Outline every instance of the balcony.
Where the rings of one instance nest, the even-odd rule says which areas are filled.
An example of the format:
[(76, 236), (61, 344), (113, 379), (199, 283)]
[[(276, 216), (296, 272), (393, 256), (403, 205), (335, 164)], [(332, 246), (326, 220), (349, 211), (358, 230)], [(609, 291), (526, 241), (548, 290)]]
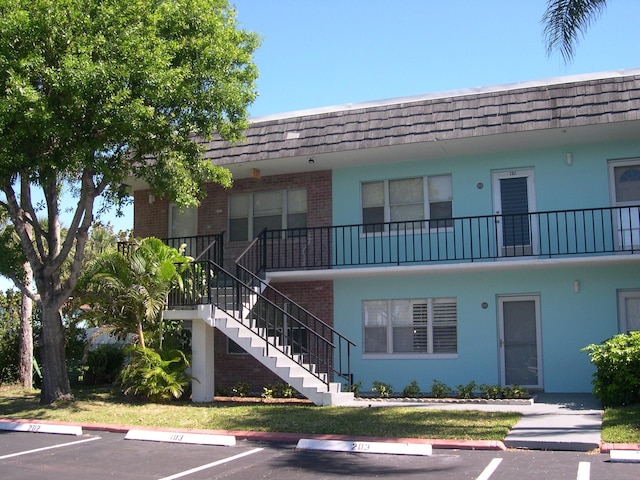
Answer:
[(395, 266), (446, 263), (483, 262), (507, 259), (530, 259), (631, 254), (640, 252), (640, 206), (615, 207), (551, 211), (504, 215), (493, 215), (359, 225), (350, 225), (263, 231), (238, 262), (253, 272), (265, 272), (381, 266)]

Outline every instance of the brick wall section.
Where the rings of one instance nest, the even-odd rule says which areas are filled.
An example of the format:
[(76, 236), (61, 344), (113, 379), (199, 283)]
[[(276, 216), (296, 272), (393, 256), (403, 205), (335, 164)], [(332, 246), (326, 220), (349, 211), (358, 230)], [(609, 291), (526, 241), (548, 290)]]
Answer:
[(150, 190), (139, 190), (134, 192), (134, 236), (142, 238), (152, 236), (160, 238), (166, 238), (168, 229), (168, 210), (169, 202), (165, 199), (160, 199), (156, 198), (153, 203), (149, 203)]
[(241, 382), (245, 382), (251, 385), (250, 392), (259, 394), (262, 393), (262, 388), (270, 384), (277, 384), (283, 381), (248, 354), (227, 354), (227, 338), (223, 333), (216, 329), (214, 334), (215, 384), (216, 394), (220, 394), (221, 389), (229, 389)]
[[(305, 188), (307, 192), (307, 226), (330, 226), (332, 221), (332, 177), (331, 170), (305, 173), (268, 176), (260, 178), (247, 178), (235, 180), (232, 188), (225, 189), (215, 184), (208, 184), (207, 189), (207, 194), (198, 211), (198, 234), (213, 234), (228, 230), (228, 196), (234, 194), (301, 188)], [(225, 235), (225, 256), (224, 263), (225, 267), (231, 267), (240, 254), (245, 250), (250, 242), (229, 242)]]
[[(207, 196), (203, 199), (198, 211), (198, 234), (203, 235), (220, 233), (228, 230), (228, 196), (234, 194), (300, 188), (307, 188), (307, 226), (330, 226), (332, 221), (332, 175), (330, 170), (325, 171), (269, 176), (261, 178), (247, 178), (235, 180), (232, 188), (226, 189), (217, 184), (208, 184), (206, 188)], [(134, 234), (140, 237), (153, 236), (164, 238), (168, 236), (168, 210), (169, 202), (165, 199), (156, 198), (154, 202), (149, 204), (149, 190), (134, 191)], [(237, 257), (245, 249), (249, 242), (236, 242), (230, 243), (225, 239), (225, 249), (228, 253), (225, 260), (229, 259), (231, 263), (224, 263), (231, 266)]]
[[(250, 178), (235, 180), (232, 188), (226, 189), (216, 184), (210, 184), (206, 186), (207, 195), (198, 210), (198, 234), (203, 235), (227, 231), (228, 196), (232, 194), (298, 188), (307, 188), (307, 226), (330, 226), (332, 222), (332, 171), (320, 171), (307, 173), (267, 176), (260, 178)], [(264, 386), (281, 382), (281, 380), (249, 355), (227, 353), (227, 339), (222, 333), (216, 330), (215, 339), (215, 387), (230, 388), (242, 381), (252, 385), (252, 392), (261, 393)], [(328, 324), (333, 326), (333, 287), (330, 281), (320, 282), (282, 283), (273, 286)], [(168, 211), (169, 201), (157, 198), (150, 205), (148, 189), (134, 192), (134, 234), (139, 237), (154, 236), (162, 238), (168, 236)], [(230, 242), (225, 238), (225, 267), (231, 270), (237, 257), (245, 250), (249, 242)]]

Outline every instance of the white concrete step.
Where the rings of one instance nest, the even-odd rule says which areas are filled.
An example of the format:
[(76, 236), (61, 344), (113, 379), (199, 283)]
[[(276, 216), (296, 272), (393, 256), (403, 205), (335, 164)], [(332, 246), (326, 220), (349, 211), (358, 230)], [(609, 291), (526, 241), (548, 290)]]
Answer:
[[(353, 400), (353, 393), (340, 392), (340, 383), (332, 383), (328, 385), (322, 381), (327, 377), (325, 373), (322, 380), (312, 373), (316, 371), (316, 366), (308, 364), (302, 365), (273, 346), (268, 349), (268, 357), (266, 354), (265, 339), (260, 337), (257, 333), (229, 315), (216, 316), (216, 325), (219, 329), (267, 368), (277, 375), (300, 393), (318, 405), (331, 405), (347, 403)], [(299, 355), (298, 359), (304, 357)]]

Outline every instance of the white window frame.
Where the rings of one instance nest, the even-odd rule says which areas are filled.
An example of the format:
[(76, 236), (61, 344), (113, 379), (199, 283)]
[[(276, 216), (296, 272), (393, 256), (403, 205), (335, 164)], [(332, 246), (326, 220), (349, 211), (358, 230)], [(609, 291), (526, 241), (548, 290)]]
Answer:
[[(362, 359), (448, 359), (458, 358), (458, 337), (459, 321), (457, 311), (457, 298), (453, 297), (444, 297), (440, 298), (404, 299), (391, 299), (363, 300), (362, 305)], [(407, 352), (393, 353), (393, 333), (394, 325), (392, 319), (392, 302), (404, 302), (409, 304), (413, 314), (413, 306), (417, 304), (426, 304), (428, 309), (428, 314), (427, 329), (428, 347), (426, 352)], [(434, 352), (433, 340), (434, 320), (433, 307), (436, 302), (454, 304), (456, 309), (456, 317), (455, 321), (456, 331), (456, 353), (440, 353)], [(365, 352), (366, 324), (366, 310), (365, 306), (366, 302), (386, 302), (386, 352), (373, 352), (369, 353)]]
[[(280, 193), (281, 203), (281, 224), (280, 229), (288, 229), (288, 218), (290, 214), (296, 214), (303, 213), (308, 216), (308, 202), (305, 212), (291, 212), (288, 203), (289, 192), (300, 191), (304, 191), (306, 197), (307, 189), (303, 187), (302, 188), (286, 189), (232, 194), (229, 196), (228, 209), (228, 237), (229, 241), (236, 242), (250, 241), (256, 237), (260, 232), (254, 232), (254, 195), (261, 193)], [(248, 223), (247, 226), (248, 238), (242, 239), (231, 239), (231, 220), (233, 219), (231, 215), (231, 198), (235, 196), (248, 196), (248, 208), (247, 217), (233, 217), (237, 219), (246, 218)]]
[[(431, 227), (432, 222), (438, 222), (443, 220), (437, 219), (431, 219), (431, 204), (428, 185), (430, 178), (443, 177), (449, 177), (450, 181), (451, 195), (447, 200), (437, 200), (441, 202), (446, 201), (451, 201), (451, 215), (453, 219), (453, 196), (452, 175), (448, 173), (438, 174), (423, 176), (362, 181), (360, 185), (360, 196), (361, 204), (360, 208), (361, 222), (364, 224), (363, 212), (364, 208), (364, 201), (362, 193), (363, 185), (382, 182), (384, 191), (384, 216), (383, 223), (395, 222), (391, 218), (391, 209), (389, 183), (393, 181), (420, 179), (422, 180), (423, 197), (423, 219), (407, 220), (407, 222), (411, 222), (422, 223), (423, 227), (409, 230), (406, 232), (438, 233), (449, 232), (453, 231), (453, 225), (442, 227)], [(375, 231), (367, 232), (365, 228), (363, 236), (379, 234), (379, 231)], [(388, 226), (386, 226), (384, 231), (388, 231)]]

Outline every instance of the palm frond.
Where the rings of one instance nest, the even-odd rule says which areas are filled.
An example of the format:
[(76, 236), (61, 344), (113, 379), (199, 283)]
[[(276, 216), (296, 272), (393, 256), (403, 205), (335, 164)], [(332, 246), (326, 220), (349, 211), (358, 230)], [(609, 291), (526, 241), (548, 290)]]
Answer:
[(599, 16), (606, 6), (606, 0), (548, 0), (547, 9), (541, 21), (544, 26), (544, 32), (547, 54), (551, 55), (554, 51), (559, 50), (565, 62), (570, 62), (573, 58), (579, 35), (583, 35), (588, 28)]

